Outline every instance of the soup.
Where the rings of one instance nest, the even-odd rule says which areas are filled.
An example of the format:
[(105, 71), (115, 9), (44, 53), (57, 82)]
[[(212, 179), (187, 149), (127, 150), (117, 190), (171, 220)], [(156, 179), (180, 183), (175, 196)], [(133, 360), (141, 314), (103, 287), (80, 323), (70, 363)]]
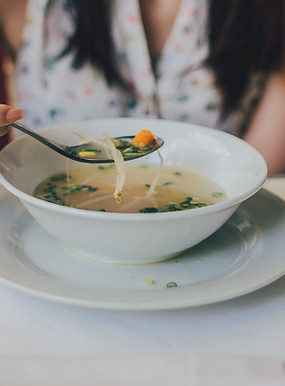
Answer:
[[(53, 175), (41, 182), (34, 191), (34, 196), (47, 201), (66, 206), (88, 210), (125, 213), (145, 213), (187, 210), (214, 204), (226, 200), (226, 194), (218, 185), (199, 175), (177, 168), (148, 164), (126, 163), (126, 178), (120, 204), (114, 198), (114, 188), (116, 177), (116, 169), (114, 165), (92, 165), (82, 166), (72, 169), (68, 173), (64, 171)], [(153, 182), (156, 178), (155, 188)]]

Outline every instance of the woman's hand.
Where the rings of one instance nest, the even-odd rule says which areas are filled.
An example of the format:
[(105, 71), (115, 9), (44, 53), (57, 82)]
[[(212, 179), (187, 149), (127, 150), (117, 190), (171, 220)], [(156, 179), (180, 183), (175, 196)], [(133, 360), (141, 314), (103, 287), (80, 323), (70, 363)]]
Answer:
[(18, 120), (22, 119), (24, 115), (23, 110), (9, 105), (1, 104), (0, 105), (0, 136), (1, 136), (7, 133), (9, 129), (9, 124), (10, 124)]

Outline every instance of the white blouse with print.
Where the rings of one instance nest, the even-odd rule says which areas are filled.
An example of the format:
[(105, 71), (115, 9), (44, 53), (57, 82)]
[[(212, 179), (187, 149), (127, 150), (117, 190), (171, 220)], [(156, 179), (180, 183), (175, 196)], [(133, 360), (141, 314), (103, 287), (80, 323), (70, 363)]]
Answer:
[(182, 0), (180, 9), (170, 35), (156, 66), (156, 73), (153, 72), (140, 12), (138, 0), (114, 0), (115, 8), (112, 31), (118, 58), (119, 67), (125, 79), (134, 86), (137, 98), (129, 97), (117, 87), (110, 88), (106, 85), (103, 75), (88, 64), (79, 70), (74, 70), (71, 65), (72, 54), (56, 61), (53, 59), (63, 50), (67, 39), (74, 29), (71, 18), (64, 8), (64, 0), (29, 0), (23, 39), (16, 66), (15, 83), (17, 87), (15, 91), (17, 105), (24, 109), (25, 117), (22, 121), (34, 129), (59, 123), (106, 117), (146, 117), (185, 121), (212, 127), (235, 133), (236, 115), (222, 122), (220, 118), (221, 108), (221, 98), (215, 86), (213, 74), (203, 65), (208, 53), (208, 47), (206, 33), (207, 11), (207, 0)]

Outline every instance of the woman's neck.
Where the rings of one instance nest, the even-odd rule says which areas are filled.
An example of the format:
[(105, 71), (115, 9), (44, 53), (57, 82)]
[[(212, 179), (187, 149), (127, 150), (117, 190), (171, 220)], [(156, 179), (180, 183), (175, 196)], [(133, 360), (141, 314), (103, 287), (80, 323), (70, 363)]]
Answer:
[(142, 18), (149, 50), (150, 56), (153, 63), (158, 59), (169, 36), (177, 15), (182, 0), (139, 0)]

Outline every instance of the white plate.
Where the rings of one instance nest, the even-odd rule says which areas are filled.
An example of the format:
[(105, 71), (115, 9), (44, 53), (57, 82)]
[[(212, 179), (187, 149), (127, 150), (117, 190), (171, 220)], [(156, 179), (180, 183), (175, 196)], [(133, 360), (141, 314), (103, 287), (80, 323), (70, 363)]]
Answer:
[[(88, 259), (55, 240), (39, 227), (26, 211), (20, 202), (1, 187), (0, 192), (0, 282), (11, 286), (32, 295), (52, 300), (80, 306), (99, 308), (136, 310), (167, 309), (195, 306), (217, 302), (245, 294), (262, 287), (282, 276), (285, 272), (285, 203), (274, 195), (263, 189), (249, 200), (242, 204), (240, 208), (225, 225), (207, 240), (174, 259), (163, 263), (150, 265), (111, 265)], [(176, 282), (178, 286), (174, 288), (166, 288), (167, 282)], [(153, 281), (152, 287), (148, 283), (148, 278)]]

